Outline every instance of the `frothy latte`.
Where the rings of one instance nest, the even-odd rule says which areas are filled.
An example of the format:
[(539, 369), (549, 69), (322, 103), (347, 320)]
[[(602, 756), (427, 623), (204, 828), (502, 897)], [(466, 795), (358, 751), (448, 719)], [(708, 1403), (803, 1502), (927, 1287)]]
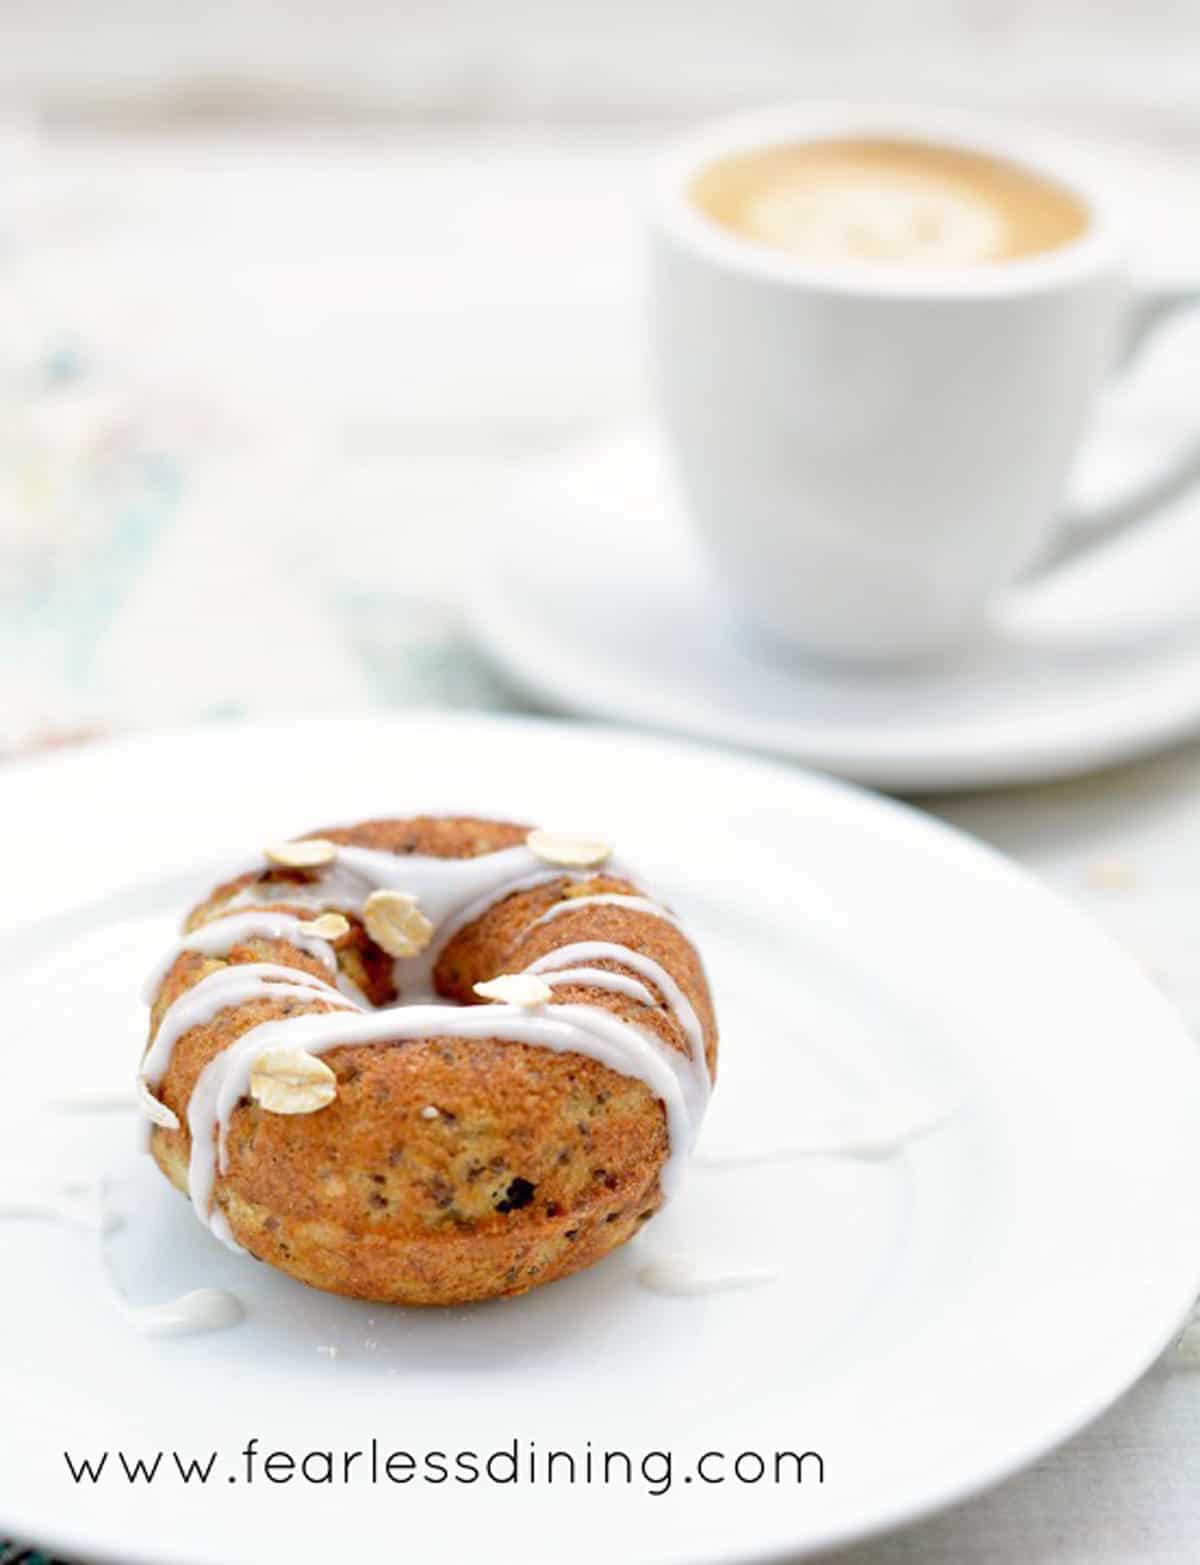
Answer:
[(710, 164), (692, 181), (691, 198), (711, 219), (733, 232), (810, 261), (958, 267), (998, 263), (1058, 248), (1082, 236), (1089, 222), (1086, 206), (1066, 189), (1016, 164), (961, 149), (903, 140), (843, 139), (767, 147), (730, 155)]

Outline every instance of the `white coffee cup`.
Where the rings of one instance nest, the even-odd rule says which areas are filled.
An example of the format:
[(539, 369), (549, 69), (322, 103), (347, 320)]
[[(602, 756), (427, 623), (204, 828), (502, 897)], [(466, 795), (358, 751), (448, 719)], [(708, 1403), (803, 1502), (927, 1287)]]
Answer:
[[(1061, 503), (1073, 459), (1103, 379), (1167, 313), (1200, 298), (1198, 290), (1134, 295), (1126, 279), (1123, 243), (1108, 199), (1061, 161), (947, 117), (811, 108), (761, 112), (709, 127), (666, 152), (654, 172), (650, 219), (650, 324), (652, 357), (662, 418), (688, 510), (722, 577), (750, 623), (775, 644), (836, 658), (887, 660), (941, 651), (963, 640), (1016, 578), (1057, 543), (1063, 556)], [(987, 265), (890, 267), (854, 261), (810, 262), (721, 226), (696, 204), (690, 189), (699, 172), (738, 152), (837, 137), (905, 139), (962, 148), (1026, 167), (1078, 196), (1089, 218), (1081, 236), (1053, 250)], [(1123, 525), (1192, 475), (1194, 450), (1148, 480), (1106, 526)], [(1105, 526), (1071, 534), (1093, 544)]]

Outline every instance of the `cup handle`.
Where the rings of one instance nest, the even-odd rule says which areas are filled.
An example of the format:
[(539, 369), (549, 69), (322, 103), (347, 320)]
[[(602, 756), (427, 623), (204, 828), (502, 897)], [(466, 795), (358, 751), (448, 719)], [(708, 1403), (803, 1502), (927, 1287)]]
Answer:
[[(1072, 510), (1064, 517), (1056, 540), (1034, 566), (1030, 579), (1040, 582), (1058, 567), (1102, 548), (1108, 541), (1183, 493), (1200, 479), (1200, 430), (1166, 462), (1111, 502)], [(1159, 327), (1177, 314), (1200, 306), (1200, 286), (1142, 290), (1135, 296), (1128, 313), (1115, 367), (1117, 375), (1128, 371)]]

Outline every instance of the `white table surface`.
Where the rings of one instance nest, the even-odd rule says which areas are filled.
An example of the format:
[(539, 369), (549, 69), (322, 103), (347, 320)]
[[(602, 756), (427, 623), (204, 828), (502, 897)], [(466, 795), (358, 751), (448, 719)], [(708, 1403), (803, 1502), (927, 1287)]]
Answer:
[[(610, 131), (410, 134), (404, 137), (58, 137), (11, 186), (10, 300), (32, 302), (24, 316), (73, 334), (102, 369), (103, 382), (173, 447), (185, 478), (176, 518), (119, 596), (80, 690), (34, 665), (0, 670), (0, 742), (37, 727), (82, 720), (145, 725), (221, 711), (332, 711), (435, 697), (484, 704), (504, 698), (457, 640), (456, 591), (495, 496), (517, 462), (642, 408), (633, 191), (648, 134)], [(1099, 1423), (1021, 1477), (949, 1514), (841, 1556), (859, 1565), (1191, 1562), (1200, 1556), (1200, 1376), (1166, 1360)], [(934, 811), (1010, 852), (1087, 910), (1137, 954), (1200, 1031), (1200, 965), (1192, 956), (1200, 887), (1200, 744), (1085, 781), (932, 802)], [(1200, 270), (1200, 215), (1180, 214), (1197, 182), (1184, 153), (1116, 141), (1099, 154), (1131, 193), (1146, 269), (1164, 275)]]

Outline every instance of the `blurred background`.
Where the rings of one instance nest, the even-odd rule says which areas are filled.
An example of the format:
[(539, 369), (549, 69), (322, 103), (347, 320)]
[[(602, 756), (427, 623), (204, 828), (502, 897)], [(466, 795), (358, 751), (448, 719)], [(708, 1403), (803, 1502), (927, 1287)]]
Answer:
[[(1200, 278), (1200, 0), (368, 0), (9, 0), (0, 6), (0, 758), (126, 728), (274, 713), (325, 713), (417, 704), (524, 707), (474, 647), (462, 605), (485, 541), (494, 542), (508, 490), (530, 463), (646, 413), (637, 192), (648, 157), (667, 137), (709, 115), (768, 102), (825, 99), (964, 107), (1078, 140), (1128, 206), (1141, 273), (1158, 280)], [(1200, 1031), (1194, 928), (1200, 869), (1200, 748), (1099, 779), (938, 807), (1082, 900), (1140, 958)], [(1117, 1537), (1150, 1543), (1195, 1517), (1194, 1390), (1169, 1405), (1156, 1384), (1133, 1410), (1144, 1421), (1046, 1462), (1024, 1490), (1027, 1517), (1051, 1558), (1068, 1538), (1097, 1555)], [(975, 1558), (969, 1524), (925, 1558)], [(1138, 1522), (1121, 1523), (1115, 1504), (1140, 1504)]]
[(708, 0), (515, 0), (502, 7), (471, 0), (244, 0), (234, 8), (129, 0), (41, 0), (0, 14), (0, 753), (81, 730), (261, 711), (326, 711), (414, 701), (516, 703), (474, 652), (460, 622), (460, 589), (515, 470), (581, 434), (633, 417), (646, 405), (639, 312), (638, 182), (648, 152), (676, 129), (715, 112), (773, 100), (844, 99), (967, 106), (1082, 137), (1134, 205), (1142, 266), (1193, 277), (1200, 263), (1200, 0)]
[(26, 99), (64, 123), (140, 126), (212, 123), (240, 117), (260, 124), (301, 119), (392, 126), (415, 120), (441, 122), (559, 118), (580, 123), (709, 113), (761, 97), (893, 95), (898, 91), (953, 100), (1127, 109), (1160, 128), (1192, 133), (1200, 78), (1200, 7), (1191, 0), (868, 0), (713, 0), (702, 7), (683, 0), (520, 0), (500, 8), (468, 0), (244, 0), (235, 8), (205, 8), (150, 0), (45, 0), (33, 7), (8, 7), (1, 80), (8, 95)]

